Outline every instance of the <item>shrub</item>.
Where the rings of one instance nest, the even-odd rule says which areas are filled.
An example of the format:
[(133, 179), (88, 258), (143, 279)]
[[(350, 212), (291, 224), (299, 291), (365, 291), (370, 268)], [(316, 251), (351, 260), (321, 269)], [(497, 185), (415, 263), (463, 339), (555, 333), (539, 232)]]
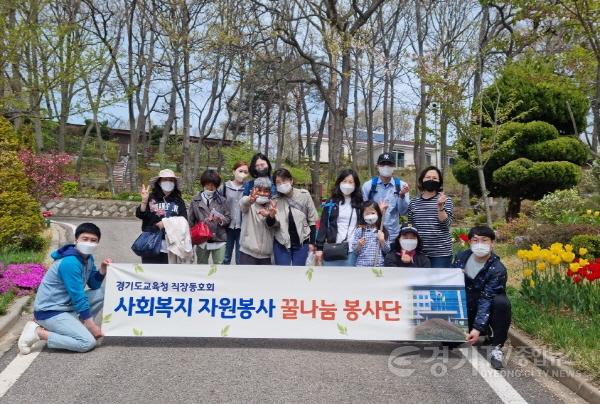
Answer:
[(27, 236), (22, 239), (20, 246), (20, 248), (37, 252), (45, 252), (49, 245), (49, 240), (44, 237), (40, 235), (33, 235), (31, 236)]
[(536, 244), (542, 247), (547, 247), (555, 242), (559, 242), (565, 244), (569, 243), (573, 237), (581, 234), (596, 235), (600, 236), (600, 226), (589, 224), (564, 224), (560, 225), (540, 224), (529, 229), (522, 239), (517, 243), (520, 248), (528, 247), (533, 244)]
[(514, 241), (514, 237), (526, 235), (528, 231), (536, 226), (535, 222), (534, 222), (528, 217), (521, 212), (517, 218), (509, 222), (500, 224), (496, 230), (496, 236), (498, 241), (503, 242), (510, 242)]
[(36, 264), (28, 263), (26, 264), (9, 264), (0, 274), (0, 293), (14, 292), (19, 296), (30, 294), (33, 291), (38, 287), (42, 280), (46, 270), (41, 264)]
[(61, 195), (65, 197), (73, 197), (77, 195), (79, 186), (77, 182), (75, 181), (64, 181), (62, 184)]
[(594, 235), (583, 234), (575, 236), (571, 239), (571, 243), (575, 251), (577, 251), (581, 248), (586, 248), (588, 251), (588, 255), (596, 258), (600, 257), (600, 236)]
[(583, 210), (584, 202), (576, 189), (572, 188), (572, 189), (561, 190), (550, 193), (545, 196), (539, 201), (534, 204), (534, 216), (539, 220), (548, 223), (559, 223), (566, 216), (576, 216)]
[(72, 157), (66, 153), (52, 154), (41, 154), (37, 155), (29, 150), (24, 149), (19, 152), (19, 157), (23, 164), (27, 178), (29, 179), (29, 191), (38, 201), (42, 201), (59, 196), (62, 190), (63, 183), (70, 178), (67, 172), (67, 166), (71, 163)]

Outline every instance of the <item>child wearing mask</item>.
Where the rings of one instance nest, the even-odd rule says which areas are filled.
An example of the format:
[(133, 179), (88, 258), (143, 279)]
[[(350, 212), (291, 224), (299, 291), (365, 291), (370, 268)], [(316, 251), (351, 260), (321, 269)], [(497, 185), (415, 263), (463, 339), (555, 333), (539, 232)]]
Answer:
[(432, 266), (428, 257), (422, 253), (422, 242), (417, 229), (408, 224), (409, 225), (403, 225), (397, 238), (394, 243), (394, 247), (390, 252), (386, 254), (384, 263), (386, 267), (405, 267), (428, 268)]
[(382, 224), (382, 213), (378, 204), (372, 201), (368, 201), (363, 204), (361, 222), (353, 234), (351, 244), (351, 248), (356, 254), (356, 266), (383, 266), (385, 255), (391, 250), (387, 240), (389, 236), (387, 230)]

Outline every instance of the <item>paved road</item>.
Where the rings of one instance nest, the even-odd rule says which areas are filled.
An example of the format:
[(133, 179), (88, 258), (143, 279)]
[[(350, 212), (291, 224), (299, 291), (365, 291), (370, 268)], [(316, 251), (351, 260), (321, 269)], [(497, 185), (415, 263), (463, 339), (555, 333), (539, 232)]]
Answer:
[[(25, 358), (17, 355), (13, 337), (7, 341), (0, 341), (0, 352), (9, 349), (0, 359), (0, 388), (5, 378), (18, 378), (0, 400), (7, 403), (156, 402), (324, 402), (436, 402), (491, 403), (514, 402), (547, 403), (576, 403), (582, 401), (555, 381), (542, 374), (527, 361), (516, 355), (510, 355), (506, 369), (501, 373), (495, 371), (472, 349), (440, 351), (436, 346), (387, 342), (376, 342), (195, 338), (106, 338), (102, 346), (87, 354), (76, 354), (57, 351), (40, 346), (41, 352), (29, 364), (23, 365)], [(98, 220), (103, 235), (97, 258), (108, 254), (117, 261), (133, 261), (137, 258), (130, 253), (129, 247), (139, 231), (139, 221)]]

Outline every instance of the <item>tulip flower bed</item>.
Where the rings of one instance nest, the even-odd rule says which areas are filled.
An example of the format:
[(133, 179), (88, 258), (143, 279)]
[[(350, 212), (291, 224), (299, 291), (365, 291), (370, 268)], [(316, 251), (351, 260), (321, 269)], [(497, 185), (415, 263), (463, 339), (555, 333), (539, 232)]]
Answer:
[(553, 243), (547, 250), (534, 244), (529, 250), (519, 250), (517, 256), (521, 259), (523, 278), (521, 285), (521, 293), (529, 300), (545, 307), (551, 307), (561, 310), (566, 309), (578, 314), (594, 314), (600, 312), (600, 258), (593, 258), (588, 256), (588, 252), (584, 247), (575, 252), (570, 244)]

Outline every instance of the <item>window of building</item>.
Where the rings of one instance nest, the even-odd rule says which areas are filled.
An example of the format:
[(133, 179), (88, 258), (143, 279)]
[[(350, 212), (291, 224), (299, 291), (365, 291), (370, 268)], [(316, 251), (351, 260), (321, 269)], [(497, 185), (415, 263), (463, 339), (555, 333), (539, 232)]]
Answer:
[(397, 151), (394, 151), (396, 167), (401, 168), (405, 166), (405, 155), (404, 151), (399, 150), (395, 150)]

